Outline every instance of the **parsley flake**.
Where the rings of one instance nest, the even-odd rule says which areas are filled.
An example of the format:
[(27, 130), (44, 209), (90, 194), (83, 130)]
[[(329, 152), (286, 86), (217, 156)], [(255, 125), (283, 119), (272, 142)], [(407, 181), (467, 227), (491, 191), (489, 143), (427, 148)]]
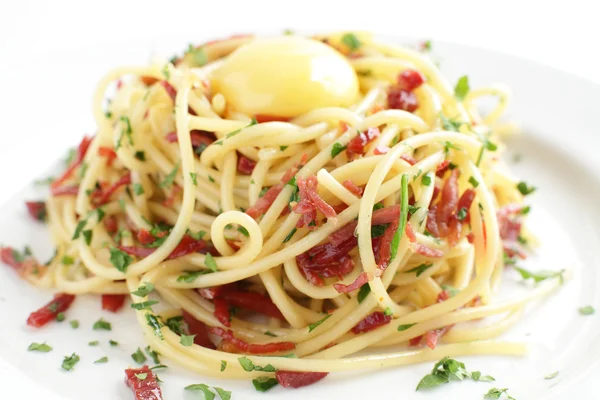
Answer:
[(108, 362), (108, 357), (105, 356), (93, 362), (95, 363), (93, 364), (106, 363)]
[(470, 89), (468, 76), (462, 76), (458, 81), (454, 89), (454, 93), (456, 98), (460, 101), (464, 100)]
[(164, 188), (170, 187), (173, 183), (180, 165), (180, 162), (177, 162), (171, 172), (165, 176), (164, 180), (159, 184), (159, 187)]
[(346, 146), (345, 146), (337, 142), (335, 143), (334, 143), (332, 148), (331, 151), (331, 158), (334, 158), (348, 147)]
[(132, 354), (131, 355), (132, 358), (136, 363), (141, 364), (145, 363), (147, 360), (146, 356), (144, 354), (140, 348), (138, 347), (136, 351)]
[(127, 268), (133, 260), (131, 256), (121, 250), (117, 248), (109, 248), (110, 256), (110, 261), (116, 269), (124, 273), (126, 272)]
[(329, 314), (325, 316), (325, 317), (318, 321), (308, 326), (309, 332), (310, 333), (329, 318), (333, 315), (331, 314)]
[(367, 282), (360, 287), (357, 297), (357, 299), (359, 304), (370, 294), (371, 290), (371, 288), (369, 284)]
[(76, 353), (72, 353), (72, 355), (70, 356), (65, 356), (62, 363), (61, 368), (67, 371), (71, 371), (74, 367), (80, 360), (80, 358)]
[(53, 348), (45, 343), (40, 343), (32, 342), (28, 347), (28, 351), (48, 352), (50, 352)]
[(422, 264), (421, 264), (416, 267), (406, 271), (403, 272), (408, 273), (416, 273), (417, 278), (418, 277), (424, 272), (428, 269), (434, 265), (431, 263), (424, 263)]
[(154, 290), (154, 286), (151, 282), (147, 282), (142, 285), (138, 287), (136, 291), (131, 292), (131, 294), (133, 294), (139, 297), (144, 297)]
[(595, 313), (595, 309), (591, 305), (587, 305), (587, 306), (582, 307), (578, 310), (581, 315), (585, 315), (586, 316), (591, 315)]
[(183, 346), (190, 347), (194, 343), (194, 339), (196, 335), (188, 335), (182, 334), (180, 337), (180, 342)]
[(95, 322), (93, 326), (93, 330), (104, 330), (111, 331), (112, 328), (110, 323), (106, 321), (102, 318), (99, 319), (99, 320)]
[(347, 46), (350, 51), (352, 52), (356, 50), (361, 47), (362, 44), (356, 36), (355, 34), (351, 33), (347, 33), (342, 36), (341, 40), (343, 44)]
[(273, 387), (277, 385), (278, 385), (278, 383), (277, 379), (268, 377), (258, 377), (260, 378), (253, 379), (252, 382), (256, 390), (260, 392), (265, 392), (269, 390)]

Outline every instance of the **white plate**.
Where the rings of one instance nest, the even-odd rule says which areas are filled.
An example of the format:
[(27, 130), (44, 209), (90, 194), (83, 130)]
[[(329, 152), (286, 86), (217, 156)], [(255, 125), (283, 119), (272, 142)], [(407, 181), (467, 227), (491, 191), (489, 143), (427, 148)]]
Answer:
[[(495, 383), (454, 382), (435, 390), (416, 393), (413, 389), (433, 363), (384, 370), (332, 374), (316, 385), (298, 390), (273, 389), (266, 394), (255, 392), (250, 381), (219, 381), (193, 375), (165, 359), (170, 368), (160, 372), (165, 399), (198, 398), (189, 393), (183, 394), (183, 387), (191, 383), (205, 383), (230, 389), (236, 399), (262, 399), (285, 395), (288, 399), (321, 398), (362, 398), (366, 395), (377, 398), (427, 399), (442, 398), (479, 399), (492, 387), (509, 388), (512, 395), (519, 399), (537, 399), (592, 398), (593, 372), (600, 372), (600, 324), (596, 316), (584, 317), (579, 315), (576, 308), (589, 304), (600, 306), (600, 277), (597, 273), (600, 217), (597, 204), (600, 199), (600, 166), (594, 154), (600, 147), (597, 125), (596, 110), (600, 87), (589, 82), (535, 63), (483, 50), (435, 41), (435, 56), (442, 60), (442, 71), (453, 80), (468, 72), (472, 87), (493, 82), (504, 82), (512, 88), (515, 97), (508, 116), (524, 128), (524, 134), (510, 142), (512, 152), (522, 154), (524, 160), (515, 166), (515, 173), (539, 187), (530, 200), (533, 206), (531, 228), (543, 240), (543, 245), (527, 267), (551, 269), (571, 268), (575, 276), (552, 297), (529, 309), (522, 321), (502, 339), (530, 342), (531, 352), (524, 358), (487, 357), (458, 357), (471, 370), (478, 370), (497, 378)], [(79, 319), (81, 327), (74, 331), (66, 321), (35, 330), (25, 326), (27, 314), (49, 300), (51, 294), (29, 286), (8, 268), (0, 267), (0, 314), (3, 318), (0, 333), (0, 356), (50, 392), (74, 399), (129, 399), (133, 396), (123, 383), (123, 370), (133, 363), (129, 354), (145, 344), (132, 313), (125, 310), (116, 315), (101, 311), (99, 298), (79, 297), (67, 314), (67, 320)], [(30, 221), (23, 205), (23, 200), (40, 198), (44, 194), (32, 186), (22, 191), (0, 209), (0, 243), (17, 247), (29, 244), (42, 261), (53, 252), (43, 225)], [(128, 62), (145, 63), (151, 49), (123, 45), (128, 52), (121, 57)], [(62, 357), (76, 351), (82, 358), (73, 372), (60, 371)], [(46, 354), (25, 351), (31, 341), (48, 342), (55, 350)], [(102, 316), (113, 324), (113, 332), (94, 332), (90, 326)], [(180, 49), (181, 44), (158, 43), (158, 51), (168, 50), (165, 55)], [(97, 48), (95, 52), (111, 54), (110, 60), (118, 59), (114, 49)], [(89, 76), (82, 94), (84, 101), (91, 97)], [(94, 360), (106, 355), (111, 360), (106, 364), (93, 364)], [(544, 380), (544, 376), (558, 370), (560, 374), (552, 380)], [(109, 338), (121, 343), (116, 349), (108, 345)], [(87, 342), (100, 340), (99, 347), (88, 347)], [(39, 176), (48, 176), (49, 170)]]

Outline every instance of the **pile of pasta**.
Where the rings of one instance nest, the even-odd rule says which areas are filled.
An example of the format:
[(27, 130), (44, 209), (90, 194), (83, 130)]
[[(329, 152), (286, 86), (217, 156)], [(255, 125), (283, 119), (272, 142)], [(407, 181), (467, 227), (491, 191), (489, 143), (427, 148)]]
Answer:
[[(555, 278), (510, 301), (491, 302), (507, 264), (527, 254), (518, 239), (529, 234), (522, 227), (527, 211), (523, 192), (500, 156), (506, 149), (501, 136), (509, 128), (499, 120), (509, 100), (509, 91), (501, 85), (470, 90), (466, 76), (452, 86), (423, 51), (381, 43), (366, 35), (355, 35), (360, 46), (350, 49), (341, 34), (317, 37), (347, 56), (359, 78), (361, 98), (354, 106), (320, 108), (290, 119), (238, 113), (229, 106), (227, 97), (211, 89), (210, 75), (230, 52), (255, 38), (246, 35), (201, 45), (206, 59), (198, 64), (192, 46), (186, 54), (163, 64), (112, 70), (100, 83), (93, 99), (97, 133), (83, 140), (67, 171), (50, 185), (52, 193), (45, 204), (48, 223), (58, 254), (47, 266), (28, 262), (20, 271), (31, 283), (71, 294), (131, 295), (135, 315), (150, 346), (162, 355), (201, 375), (244, 379), (276, 375), (283, 385), (299, 386), (297, 379), (313, 382), (334, 371), (389, 367), (439, 359), (445, 356), (481, 354), (518, 355), (526, 352), (526, 344), (494, 340), (518, 321), (527, 303), (551, 292), (560, 282)], [(478, 113), (475, 102), (483, 96), (497, 96), (498, 103), (486, 116)], [(494, 315), (502, 316), (487, 324), (460, 325)], [(181, 339), (193, 334), (193, 344)]]

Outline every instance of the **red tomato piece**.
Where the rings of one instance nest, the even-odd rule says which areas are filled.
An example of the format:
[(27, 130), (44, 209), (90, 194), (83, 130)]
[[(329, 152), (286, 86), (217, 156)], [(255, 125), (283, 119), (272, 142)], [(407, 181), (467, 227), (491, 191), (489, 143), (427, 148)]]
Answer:
[[(125, 376), (125, 384), (130, 387), (134, 394), (134, 400), (163, 400), (162, 396), (162, 392), (157, 380), (152, 370), (146, 365), (142, 366), (144, 367), (138, 368), (125, 369), (126, 378)], [(144, 377), (144, 380), (139, 378)]]
[(27, 201), (25, 203), (29, 213), (32, 218), (39, 221), (45, 221), (47, 214), (46, 203), (42, 201)]
[(57, 315), (68, 310), (75, 298), (74, 295), (62, 293), (59, 293), (54, 296), (53, 300), (38, 310), (31, 313), (26, 321), (28, 325), (38, 328), (43, 326), (53, 320), (55, 320)]
[(182, 314), (183, 318), (188, 328), (188, 333), (195, 335), (194, 339), (194, 343), (200, 346), (211, 349), (216, 349), (216, 346), (213, 344), (208, 335), (208, 328), (206, 324), (199, 320), (183, 309)]
[(124, 305), (126, 299), (126, 295), (116, 294), (102, 294), (102, 309), (115, 313), (121, 309)]
[(280, 385), (285, 388), (298, 388), (310, 385), (315, 383), (326, 377), (329, 374), (326, 372), (308, 372), (288, 371), (284, 371), (280, 370), (276, 372), (275, 376)]

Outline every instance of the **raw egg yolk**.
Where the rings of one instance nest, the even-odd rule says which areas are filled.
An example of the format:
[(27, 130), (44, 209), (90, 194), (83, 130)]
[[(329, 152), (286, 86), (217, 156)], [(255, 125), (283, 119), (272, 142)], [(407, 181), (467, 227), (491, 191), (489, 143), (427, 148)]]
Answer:
[(359, 97), (359, 86), (355, 71), (343, 55), (324, 43), (310, 39), (292, 36), (287, 36), (253, 41), (235, 50), (213, 74), (213, 88), (225, 96), (229, 105), (235, 110), (250, 115), (266, 115), (285, 118), (294, 117), (318, 108), (327, 107), (347, 107), (355, 103)]

